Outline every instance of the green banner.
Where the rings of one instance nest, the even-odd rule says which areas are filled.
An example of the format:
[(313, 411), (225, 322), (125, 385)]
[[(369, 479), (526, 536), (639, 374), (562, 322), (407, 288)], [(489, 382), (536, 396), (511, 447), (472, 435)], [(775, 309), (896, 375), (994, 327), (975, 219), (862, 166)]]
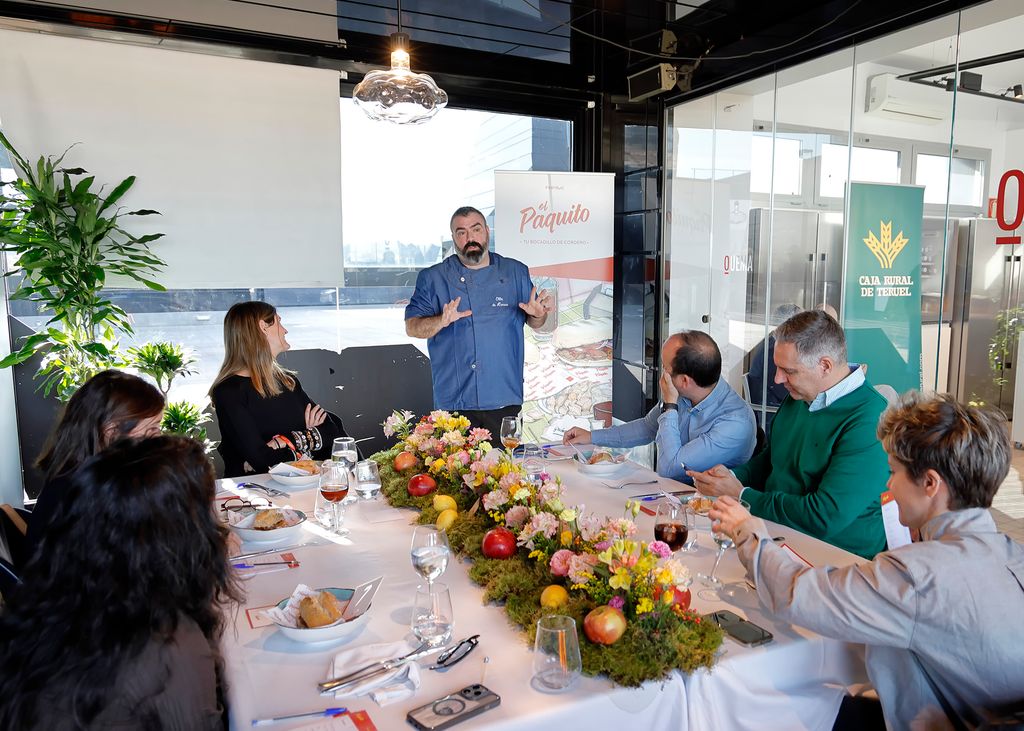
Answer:
[(850, 208), (847, 230), (847, 259), (845, 285), (844, 321), (850, 361), (868, 364), (867, 377), (873, 385), (887, 384), (900, 392), (921, 388), (921, 240), (924, 187), (869, 183), (850, 183)]

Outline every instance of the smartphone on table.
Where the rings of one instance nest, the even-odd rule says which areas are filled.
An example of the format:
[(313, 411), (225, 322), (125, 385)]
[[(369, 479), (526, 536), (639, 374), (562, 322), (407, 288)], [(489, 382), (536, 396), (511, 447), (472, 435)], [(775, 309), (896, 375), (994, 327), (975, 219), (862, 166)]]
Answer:
[(501, 700), (499, 696), (480, 684), (473, 684), (453, 693), (433, 701), (408, 712), (406, 721), (422, 731), (440, 731), (498, 706)]
[(745, 646), (754, 647), (766, 644), (774, 640), (773, 634), (756, 624), (742, 618), (733, 612), (726, 610), (718, 610), (707, 615), (707, 618), (714, 622), (732, 639)]

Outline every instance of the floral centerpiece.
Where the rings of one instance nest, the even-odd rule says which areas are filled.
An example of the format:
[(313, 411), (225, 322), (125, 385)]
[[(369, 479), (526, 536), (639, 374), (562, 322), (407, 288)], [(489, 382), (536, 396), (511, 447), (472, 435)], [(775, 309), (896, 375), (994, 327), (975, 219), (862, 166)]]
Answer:
[[(473, 561), (469, 577), (485, 587), (484, 600), (503, 603), (508, 617), (532, 639), (537, 619), (552, 612), (575, 617), (587, 641), (581, 641), (583, 668), (586, 674), (606, 674), (619, 684), (632, 685), (664, 677), (675, 668), (688, 672), (712, 665), (723, 636), (719, 628), (688, 609), (690, 572), (662, 541), (641, 542), (635, 520), (641, 504), (627, 500), (622, 517), (598, 516), (582, 506), (568, 504), (561, 480), (545, 471), (532, 474), (501, 451), (491, 449), (485, 430), (473, 430), (465, 416), (435, 411), (415, 422), (412, 413), (396, 412), (385, 424), (385, 434), (399, 436), (397, 447), (373, 456), (381, 464), (382, 490), (392, 504), (420, 508), (419, 522), (444, 524), (453, 550)], [(409, 498), (405, 489), (408, 470), (394, 470), (398, 455), (408, 450), (439, 480), (434, 497)], [(497, 554), (484, 550), (489, 534), (504, 531), (509, 546), (513, 534), (518, 550)], [(444, 510), (454, 504), (458, 510)]]

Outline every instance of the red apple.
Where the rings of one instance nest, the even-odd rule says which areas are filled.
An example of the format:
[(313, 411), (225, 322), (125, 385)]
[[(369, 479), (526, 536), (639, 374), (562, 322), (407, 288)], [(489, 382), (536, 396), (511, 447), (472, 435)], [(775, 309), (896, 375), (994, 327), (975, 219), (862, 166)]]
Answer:
[(598, 644), (609, 645), (617, 641), (625, 631), (627, 623), (622, 611), (608, 605), (602, 605), (592, 610), (584, 619), (584, 633), (590, 641)]
[(436, 489), (437, 485), (436, 481), (430, 476), (426, 474), (418, 474), (409, 479), (407, 489), (409, 494), (416, 497), (421, 497), (427, 495)]
[(393, 465), (395, 470), (399, 472), (412, 468), (417, 465), (418, 461), (416, 457), (412, 453), (405, 451), (398, 454), (394, 459)]
[[(677, 605), (683, 610), (689, 609), (691, 600), (691, 594), (689, 589), (680, 589), (677, 587), (672, 587), (664, 592), (671, 592), (672, 596), (671, 604)], [(654, 591), (654, 597), (655, 601), (664, 601), (663, 592), (658, 586)]]
[(507, 559), (513, 556), (516, 551), (516, 538), (514, 533), (509, 529), (502, 527), (496, 527), (487, 532), (482, 539), (482, 552), (485, 557), (495, 559)]

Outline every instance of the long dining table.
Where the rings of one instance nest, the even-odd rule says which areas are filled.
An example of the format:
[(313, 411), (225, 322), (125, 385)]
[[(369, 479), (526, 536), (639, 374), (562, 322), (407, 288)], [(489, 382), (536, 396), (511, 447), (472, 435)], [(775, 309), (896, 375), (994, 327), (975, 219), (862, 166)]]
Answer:
[[(252, 720), (306, 712), (337, 706), (366, 711), (378, 730), (407, 728), (406, 712), (473, 683), (482, 683), (502, 698), (498, 707), (460, 724), (460, 728), (515, 729), (561, 728), (614, 729), (831, 729), (846, 687), (866, 681), (862, 647), (826, 638), (806, 629), (776, 620), (761, 607), (754, 592), (745, 590), (745, 573), (732, 549), (722, 559), (717, 575), (740, 590), (726, 602), (702, 592), (699, 580), (693, 580), (691, 607), (703, 613), (728, 608), (774, 633), (774, 641), (758, 647), (745, 647), (726, 637), (713, 668), (686, 674), (678, 671), (634, 689), (618, 686), (605, 677), (581, 677), (568, 692), (544, 694), (531, 686), (532, 650), (522, 632), (509, 623), (502, 607), (483, 603), (483, 588), (469, 580), (466, 563), (453, 560), (440, 580), (450, 587), (455, 615), (453, 641), (479, 634), (479, 645), (466, 659), (441, 673), (422, 666), (422, 684), (413, 698), (381, 707), (367, 696), (337, 699), (318, 695), (317, 683), (327, 679), (334, 654), (361, 645), (411, 640), (410, 623), (415, 586), (423, 581), (411, 566), (409, 552), (415, 512), (388, 507), (382, 499), (356, 502), (346, 510), (346, 538), (329, 534), (313, 521), (316, 487), (287, 487), (262, 474), (246, 481), (280, 488), (291, 495), (273, 501), (305, 511), (310, 517), (300, 538), (284, 545), (307, 544), (291, 551), (300, 565), (271, 567), (244, 579), (245, 605), (230, 612), (222, 644), (231, 729), (251, 729)], [(362, 629), (350, 637), (324, 644), (301, 644), (286, 638), (274, 625), (252, 627), (247, 609), (269, 606), (290, 595), (299, 582), (314, 587), (353, 587), (382, 574), (384, 578)], [(547, 468), (565, 483), (568, 501), (603, 515), (622, 516), (627, 497), (663, 490), (679, 490), (685, 486), (631, 463), (612, 479), (597, 479), (579, 473), (571, 462), (551, 461)], [(862, 559), (786, 526), (769, 524), (776, 536), (812, 565), (844, 566)], [(681, 554), (693, 574), (709, 572), (717, 552), (707, 519), (698, 519), (696, 552)], [(636, 518), (641, 538), (653, 539), (654, 518), (642, 511)], [(219, 484), (220, 492), (259, 495), (224, 479)], [(657, 483), (613, 489), (603, 484), (657, 479)], [(303, 728), (310, 720), (278, 723), (275, 729)], [(270, 546), (247, 543), (242, 550), (251, 551)]]

